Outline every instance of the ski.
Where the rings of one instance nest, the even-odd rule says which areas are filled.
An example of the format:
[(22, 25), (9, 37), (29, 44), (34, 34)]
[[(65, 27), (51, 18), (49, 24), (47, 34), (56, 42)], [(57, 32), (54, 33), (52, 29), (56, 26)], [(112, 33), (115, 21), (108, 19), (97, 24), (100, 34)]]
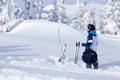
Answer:
[(60, 53), (60, 57), (58, 61), (60, 62), (64, 60), (65, 58), (65, 53), (67, 46), (68, 45), (64, 44), (61, 49)]
[(78, 60), (79, 51), (80, 47), (80, 42), (76, 42), (76, 46), (75, 55), (75, 64), (77, 64)]

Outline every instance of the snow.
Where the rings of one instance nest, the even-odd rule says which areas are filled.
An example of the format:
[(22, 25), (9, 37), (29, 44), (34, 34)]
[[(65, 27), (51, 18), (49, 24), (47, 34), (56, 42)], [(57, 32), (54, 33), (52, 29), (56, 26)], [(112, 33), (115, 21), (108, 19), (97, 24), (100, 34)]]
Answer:
[(24, 19), (19, 19), (17, 20), (9, 20), (7, 24), (8, 25), (10, 26), (6, 28), (9, 30), (7, 31), (10, 31), (15, 27), (20, 24), (23, 20)]
[[(10, 32), (5, 34), (0, 34), (0, 80), (119, 80), (120, 78), (120, 56), (119, 52), (120, 40), (120, 36), (114, 36), (110, 35), (110, 36), (106, 35), (98, 34), (99, 38), (98, 54), (99, 62), (99, 68), (98, 70), (90, 69), (86, 69), (84, 64), (81, 59), (82, 53), (84, 50), (84, 48), (80, 47), (80, 51), (78, 64), (74, 64), (75, 42), (79, 41), (81, 42), (85, 42), (86, 40), (87, 33), (82, 31), (77, 31), (72, 28), (71, 27), (64, 24), (46, 21), (47, 20), (27, 20), (25, 21), (24, 21), (16, 27)], [(66, 57), (66, 58), (62, 63), (58, 62), (58, 58), (60, 57), (60, 53), (61, 45), (59, 41), (58, 32), (59, 29), (60, 38), (62, 42), (62, 44), (66, 43), (67, 45), (67, 49), (65, 53)]]
[(47, 5), (49, 6), (45, 6), (43, 10), (46, 11), (54, 10), (54, 5)]

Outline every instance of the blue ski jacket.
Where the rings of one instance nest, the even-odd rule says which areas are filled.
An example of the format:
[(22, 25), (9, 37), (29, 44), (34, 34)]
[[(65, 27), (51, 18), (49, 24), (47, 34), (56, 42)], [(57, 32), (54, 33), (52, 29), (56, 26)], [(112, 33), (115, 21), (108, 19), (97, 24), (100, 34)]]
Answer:
[(96, 32), (97, 31), (93, 30), (89, 32), (88, 31), (87, 42), (86, 43), (82, 43), (82, 46), (87, 47), (84, 49), (91, 49), (95, 51), (96, 53), (97, 49), (98, 41)]

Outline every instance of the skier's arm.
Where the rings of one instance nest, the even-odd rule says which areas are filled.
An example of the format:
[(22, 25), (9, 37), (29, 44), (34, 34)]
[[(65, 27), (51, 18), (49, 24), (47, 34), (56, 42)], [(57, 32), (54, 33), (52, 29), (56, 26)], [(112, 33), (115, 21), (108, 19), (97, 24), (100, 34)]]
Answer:
[(86, 43), (82, 43), (82, 46), (85, 47), (86, 47)]
[(86, 47), (89, 49), (92, 44), (92, 40), (93, 40), (92, 36), (94, 35), (90, 34), (88, 36), (88, 40), (86, 44)]
[(88, 48), (86, 49), (90, 48), (90, 46), (92, 43), (92, 36), (94, 35), (90, 34), (89, 33), (87, 43), (82, 43), (82, 46)]

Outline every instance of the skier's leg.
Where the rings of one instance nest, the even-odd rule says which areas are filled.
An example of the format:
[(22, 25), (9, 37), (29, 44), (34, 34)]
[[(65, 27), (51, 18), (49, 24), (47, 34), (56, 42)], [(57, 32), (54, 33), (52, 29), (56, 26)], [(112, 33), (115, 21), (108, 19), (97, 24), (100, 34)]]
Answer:
[(98, 62), (97, 60), (94, 64), (93, 62), (93, 65), (94, 69), (98, 69)]
[(94, 56), (94, 60), (93, 65), (94, 69), (98, 69), (98, 63), (97, 54), (95, 52)]
[(86, 68), (91, 69), (92, 69), (92, 55), (90, 54), (92, 54), (90, 50), (88, 53), (89, 54), (88, 59), (89, 57), (88, 62), (86, 65)]
[(92, 69), (92, 67), (90, 63), (88, 64), (87, 62), (86, 67), (88, 69)]

